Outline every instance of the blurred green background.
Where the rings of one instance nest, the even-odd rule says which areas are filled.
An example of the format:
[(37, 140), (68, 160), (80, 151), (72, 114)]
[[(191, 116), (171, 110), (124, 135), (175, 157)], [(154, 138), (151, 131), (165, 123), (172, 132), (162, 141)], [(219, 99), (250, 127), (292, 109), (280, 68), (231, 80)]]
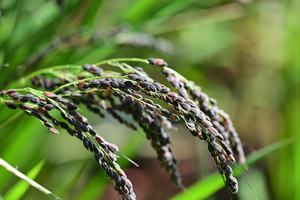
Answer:
[[(243, 0), (236, 1), (222, 0), (167, 0), (163, 1), (151, 0), (96, 1), (88, 0), (58, 1), (16, 0), (0, 0), (0, 90), (6, 89), (23, 76), (36, 70), (57, 65), (93, 63), (105, 59), (124, 57), (137, 57), (142, 58), (155, 57), (162, 58), (175, 70), (202, 87), (203, 92), (218, 100), (218, 105), (230, 115), (243, 142), (247, 154), (254, 154), (258, 150), (273, 143), (293, 136), (294, 144), (281, 149), (250, 168), (245, 174), (257, 198), (261, 200), (300, 199), (300, 155), (300, 68), (300, 0), (267, 0), (263, 1)], [(53, 135), (40, 123), (24, 114), (0, 106), (0, 157), (26, 174), (42, 160), (46, 162), (35, 180), (58, 196), (64, 199), (119, 199), (110, 182), (102, 171), (96, 164), (92, 155), (85, 150), (80, 142), (63, 131), (58, 135)], [(173, 187), (166, 172), (160, 168), (154, 152), (141, 131), (131, 132), (111, 117), (103, 119), (87, 113), (92, 124), (107, 141), (117, 144), (123, 154), (133, 158), (141, 167), (135, 167), (122, 157), (118, 160), (123, 167), (129, 167), (126, 171), (133, 184), (139, 200), (166, 199), (182, 191)], [(206, 149), (204, 142), (194, 139), (179, 122), (177, 130), (171, 130), (172, 149), (176, 157), (180, 159), (179, 170), (183, 179), (183, 184), (187, 187), (215, 172), (216, 168)], [(19, 179), (0, 166), (0, 195), (5, 196)], [(239, 198), (247, 200), (255, 198), (243, 176), (239, 177)], [(31, 186), (20, 199), (51, 199)], [(206, 199), (237, 199), (237, 196), (231, 196), (224, 188)], [(149, 74), (168, 86), (163, 76), (150, 66), (142, 65)]]

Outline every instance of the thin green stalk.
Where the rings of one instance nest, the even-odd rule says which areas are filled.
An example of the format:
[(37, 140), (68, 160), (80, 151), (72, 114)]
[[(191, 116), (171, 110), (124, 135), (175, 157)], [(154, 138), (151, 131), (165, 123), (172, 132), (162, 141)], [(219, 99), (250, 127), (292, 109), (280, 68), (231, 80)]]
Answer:
[(46, 194), (50, 196), (54, 199), (58, 200), (62, 200), (50, 191), (45, 188), (36, 182), (29, 178), (27, 176), (20, 172), (16, 169), (10, 165), (5, 161), (1, 158), (0, 159), (0, 165), (4, 167), (7, 170), (11, 172), (15, 175), (24, 180), (37, 189)]
[(95, 65), (99, 65), (97, 66), (101, 65), (106, 64), (110, 62), (126, 61), (140, 62), (144, 63), (149, 64), (149, 61), (147, 59), (133, 58), (119, 58), (115, 59), (110, 59), (101, 61), (93, 64)]
[(12, 85), (11, 88), (13, 88), (17, 86), (21, 86), (25, 84), (26, 82), (27, 81), (33, 77), (41, 74), (48, 73), (53, 73), (55, 69), (56, 70), (68, 69), (72, 68), (77, 69), (79, 69), (83, 66), (71, 65), (59, 65), (61, 66), (56, 66), (39, 70), (36, 71), (32, 73), (27, 75), (28, 76), (23, 77), (17, 82)]

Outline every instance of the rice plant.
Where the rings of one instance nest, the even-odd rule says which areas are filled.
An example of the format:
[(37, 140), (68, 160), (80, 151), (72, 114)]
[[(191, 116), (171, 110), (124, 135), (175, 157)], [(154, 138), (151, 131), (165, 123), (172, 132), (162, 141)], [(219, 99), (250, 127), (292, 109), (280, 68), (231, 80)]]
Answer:
[[(236, 191), (241, 199), (291, 199), (298, 196), (299, 150), (295, 135), (299, 134), (299, 69), (298, 55), (299, 49), (298, 0), (258, 2), (249, 0), (229, 1), (179, 1), (141, 1), (131, 0), (114, 3), (107, 1), (78, 0), (72, 1), (36, 1), (0, 0), (0, 160), (5, 169), (0, 166), (0, 199), (45, 198), (38, 191), (9, 173), (9, 169), (27, 180), (31, 179), (30, 185), (47, 188), (44, 193), (64, 199), (106, 199), (123, 198), (152, 199), (205, 199), (212, 195), (218, 199), (236, 199)], [(294, 146), (282, 150), (276, 155), (264, 159), (274, 151), (288, 145), (296, 141)], [(245, 176), (239, 176), (246, 168), (250, 169)], [(100, 167), (95, 165), (94, 156)], [(145, 165), (152, 169), (147, 171)], [(259, 164), (252, 165), (263, 159)], [(40, 163), (45, 163), (42, 169)], [(278, 183), (283, 183), (278, 189)]]
[[(176, 165), (178, 162), (169, 145), (171, 142), (169, 132), (164, 128), (164, 124), (171, 128), (171, 121), (183, 121), (190, 133), (195, 137), (206, 142), (208, 150), (213, 158), (220, 173), (225, 180), (226, 187), (234, 194), (238, 192), (238, 180), (234, 178), (232, 168), (227, 164), (236, 162), (236, 157), (240, 163), (245, 163), (244, 153), (240, 139), (227, 113), (218, 108), (216, 100), (207, 96), (199, 87), (175, 71), (167, 67), (167, 63), (161, 59), (153, 59), (122, 58), (107, 60), (92, 64), (86, 64), (82, 66), (70, 65), (54, 67), (41, 70), (28, 75), (15, 84), (15, 88), (1, 91), (1, 104), (13, 110), (20, 109), (28, 115), (39, 119), (52, 134), (59, 134), (59, 128), (66, 129), (68, 133), (82, 141), (84, 147), (92, 153), (98, 163), (113, 183), (115, 189), (123, 199), (136, 199), (132, 184), (117, 162), (119, 148), (101, 137), (89, 122), (85, 116), (81, 115), (77, 105), (84, 104), (86, 108), (100, 117), (104, 117), (104, 111), (110, 114), (120, 122), (133, 130), (138, 126), (142, 128), (156, 153), (161, 166), (169, 173), (171, 180), (176, 187), (181, 187), (181, 178)], [(158, 67), (174, 87), (175, 91), (153, 79), (140, 67), (134, 67), (122, 61), (129, 61), (138, 62)], [(122, 72), (110, 71), (105, 71), (99, 66), (108, 65), (119, 68)], [(121, 112), (131, 115), (136, 124), (127, 122), (127, 117), (122, 117)], [(55, 118), (51, 113), (54, 109), (62, 115), (60, 119)], [(32, 87), (19, 87), (28, 84), (29, 81)], [(159, 100), (161, 104), (153, 103), (154, 99)]]

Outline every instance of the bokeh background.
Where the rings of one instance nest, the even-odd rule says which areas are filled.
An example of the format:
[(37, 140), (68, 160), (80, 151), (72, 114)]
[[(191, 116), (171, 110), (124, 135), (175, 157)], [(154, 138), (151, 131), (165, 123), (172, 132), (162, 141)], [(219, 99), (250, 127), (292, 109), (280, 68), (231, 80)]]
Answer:
[[(203, 91), (218, 101), (218, 105), (230, 115), (243, 142), (247, 154), (255, 154), (258, 150), (289, 137), (294, 141), (290, 146), (281, 149), (249, 168), (245, 175), (239, 177), (239, 198), (245, 200), (257, 198), (263, 200), (300, 199), (300, 143), (298, 138), (300, 128), (300, 0), (264, 0), (260, 1), (248, 0), (184, 0), (124, 0), (120, 1), (64, 0), (50, 1), (24, 0), (0, 0), (0, 90), (9, 89), (9, 85), (35, 70), (62, 64), (75, 64), (79, 65), (96, 62), (105, 59), (124, 57), (137, 57), (142, 58), (155, 57), (162, 58), (175, 70), (202, 87)], [(110, 182), (95, 162), (93, 156), (84, 149), (81, 143), (61, 130), (61, 135), (53, 135), (37, 120), (0, 106), (0, 157), (26, 174), (44, 158), (45, 164), (35, 180), (63, 199), (119, 199)], [(141, 167), (136, 168), (121, 156), (119, 161), (132, 181), (138, 198), (142, 200), (160, 200), (167, 199), (182, 191), (173, 187), (166, 172), (160, 167), (155, 154), (142, 132), (128, 130), (111, 117), (105, 119), (86, 113), (95, 129), (107, 140), (118, 145), (122, 153), (134, 159)], [(215, 172), (216, 168), (203, 141), (195, 140), (181, 124), (174, 124), (178, 129), (170, 130), (172, 142), (171, 148), (180, 161), (179, 168), (185, 186), (187, 187)], [(4, 195), (20, 180), (1, 167), (0, 172), (0, 194)], [(21, 199), (51, 199), (31, 186)], [(231, 197), (224, 188), (206, 199), (238, 199), (237, 195)], [(163, 76), (150, 66), (143, 66), (149, 75), (168, 85)]]

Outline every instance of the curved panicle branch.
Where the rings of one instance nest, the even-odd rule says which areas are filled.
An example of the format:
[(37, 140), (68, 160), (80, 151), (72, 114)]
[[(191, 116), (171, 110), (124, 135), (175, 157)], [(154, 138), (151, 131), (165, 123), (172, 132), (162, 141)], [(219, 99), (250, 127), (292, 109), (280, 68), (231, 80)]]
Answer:
[[(228, 115), (217, 106), (217, 102), (202, 92), (200, 87), (191, 82), (175, 71), (167, 67), (167, 63), (161, 59), (120, 58), (107, 60), (92, 64), (88, 64), (81, 66), (69, 65), (65, 68), (61, 66), (45, 69), (32, 73), (21, 80), (21, 84), (29, 80), (34, 88), (13, 89), (3, 90), (0, 97), (1, 103), (11, 109), (19, 109), (29, 115), (38, 119), (54, 134), (59, 134), (59, 128), (65, 129), (71, 135), (82, 141), (84, 147), (92, 153), (98, 163), (112, 181), (116, 190), (123, 199), (136, 199), (132, 184), (117, 162), (118, 147), (101, 137), (85, 117), (78, 112), (78, 104), (84, 104), (88, 110), (103, 118), (109, 114), (121, 123), (134, 130), (140, 127), (144, 130), (146, 137), (150, 142), (162, 167), (169, 173), (172, 182), (176, 187), (181, 187), (181, 178), (177, 168), (177, 161), (169, 145), (171, 142), (170, 135), (164, 127), (172, 128), (172, 121), (182, 121), (193, 136), (198, 138), (206, 143), (209, 152), (214, 160), (221, 175), (226, 180), (225, 185), (233, 193), (238, 193), (238, 184), (237, 179), (233, 177), (232, 170), (229, 164), (235, 162), (235, 153), (239, 162), (244, 163), (245, 159), (241, 141)], [(174, 91), (152, 78), (140, 67), (134, 67), (125, 62), (136, 62), (158, 66), (167, 79), (175, 89)], [(99, 66), (104, 64), (118, 68), (122, 72), (105, 71)], [(61, 113), (61, 119), (55, 119), (51, 113), (53, 109)], [(134, 122), (129, 122), (128, 116), (131, 116)], [(160, 104), (153, 102), (161, 102)]]

